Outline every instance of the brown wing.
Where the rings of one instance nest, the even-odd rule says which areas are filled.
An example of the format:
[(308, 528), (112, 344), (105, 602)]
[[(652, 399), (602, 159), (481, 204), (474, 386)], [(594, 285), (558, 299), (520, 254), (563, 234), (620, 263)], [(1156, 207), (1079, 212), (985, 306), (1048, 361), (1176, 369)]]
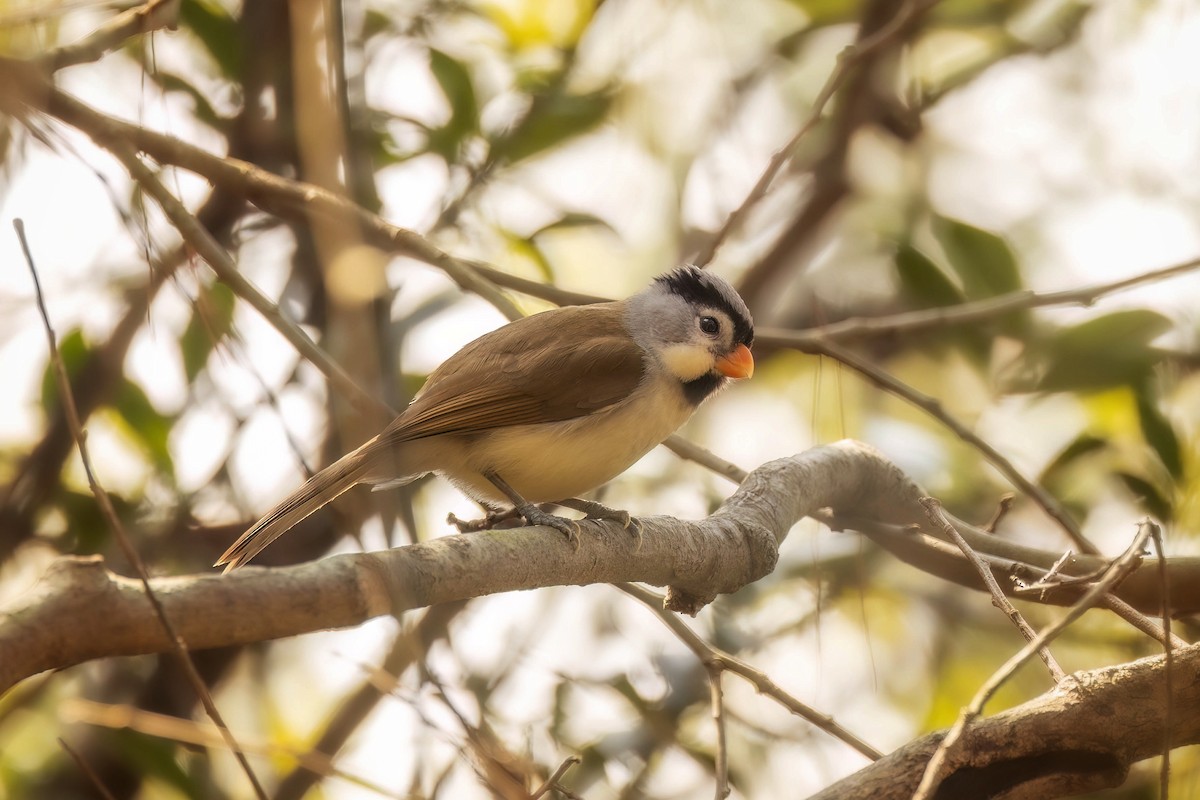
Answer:
[(567, 420), (595, 412), (629, 396), (642, 378), (645, 357), (623, 326), (621, 308), (617, 303), (565, 308), (545, 312), (511, 323), (468, 344), (431, 374), (423, 390), (403, 414), (380, 436), (382, 445), (443, 434), (465, 434), (506, 426)]

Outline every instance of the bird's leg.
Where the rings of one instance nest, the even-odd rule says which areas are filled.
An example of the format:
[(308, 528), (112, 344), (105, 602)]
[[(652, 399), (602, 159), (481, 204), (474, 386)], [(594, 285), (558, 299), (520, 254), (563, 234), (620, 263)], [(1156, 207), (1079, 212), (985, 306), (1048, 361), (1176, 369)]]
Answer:
[(484, 476), (513, 503), (515, 511), (531, 526), (542, 525), (548, 526), (560, 531), (577, 550), (579, 542), (579, 524), (575, 521), (552, 514), (527, 501), (496, 473), (492, 472), (483, 472)]

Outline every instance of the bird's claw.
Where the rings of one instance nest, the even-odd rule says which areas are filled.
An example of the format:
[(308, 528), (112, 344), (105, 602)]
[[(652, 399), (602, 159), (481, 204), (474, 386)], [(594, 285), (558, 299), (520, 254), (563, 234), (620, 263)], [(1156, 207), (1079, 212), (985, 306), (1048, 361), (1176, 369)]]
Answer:
[(447, 515), (447, 522), (457, 528), (460, 533), (466, 533), (492, 529), (500, 524), (517, 518), (521, 516), (514, 508), (502, 511), (488, 511), (483, 518), (468, 520), (461, 520), (452, 512)]
[(579, 549), (579, 541), (580, 527), (577, 521), (549, 513), (534, 505), (530, 504), (515, 509), (526, 521), (530, 526), (542, 525), (554, 528), (564, 535), (575, 550)]

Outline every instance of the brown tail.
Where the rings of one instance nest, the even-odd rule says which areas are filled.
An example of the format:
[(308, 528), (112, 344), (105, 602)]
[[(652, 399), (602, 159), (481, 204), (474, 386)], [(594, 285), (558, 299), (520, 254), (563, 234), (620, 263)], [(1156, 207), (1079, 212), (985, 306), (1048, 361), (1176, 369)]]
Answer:
[(224, 565), (226, 573), (245, 564), (289, 529), (360, 482), (366, 474), (368, 462), (361, 448), (348, 454), (312, 477), (299, 489), (280, 503), (251, 527), (215, 562), (214, 566)]

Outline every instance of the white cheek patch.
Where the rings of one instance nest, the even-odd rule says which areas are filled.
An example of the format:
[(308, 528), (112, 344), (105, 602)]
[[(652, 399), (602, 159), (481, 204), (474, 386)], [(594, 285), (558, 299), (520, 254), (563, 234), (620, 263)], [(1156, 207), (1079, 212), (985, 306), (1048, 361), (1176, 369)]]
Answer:
[(662, 350), (660, 356), (662, 361), (669, 371), (681, 380), (686, 381), (694, 380), (709, 372), (713, 367), (715, 362), (712, 355), (707, 349), (690, 344), (673, 344)]

